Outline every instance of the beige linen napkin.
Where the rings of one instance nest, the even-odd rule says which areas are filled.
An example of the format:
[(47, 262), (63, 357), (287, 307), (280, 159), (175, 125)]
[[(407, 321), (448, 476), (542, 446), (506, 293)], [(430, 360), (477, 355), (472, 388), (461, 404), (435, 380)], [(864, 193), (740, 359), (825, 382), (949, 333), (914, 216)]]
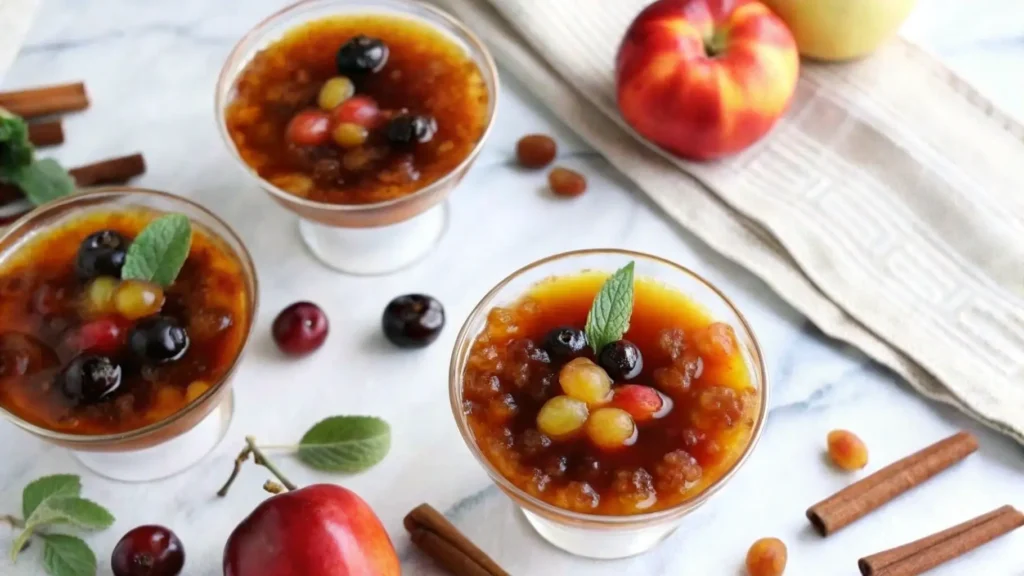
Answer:
[(1024, 128), (997, 110), (979, 94), (925, 54), (901, 40), (893, 42), (871, 58), (850, 65), (804, 65), (798, 90), (788, 115), (762, 143), (736, 157), (713, 164), (695, 164), (664, 157), (635, 138), (620, 120), (614, 101), (614, 54), (628, 23), (648, 2), (644, 0), (433, 0), (461, 18), (485, 40), (501, 64), (673, 218), (717, 250), (752, 271), (827, 334), (850, 343), (899, 374), (924, 395), (956, 407), (1024, 444), (1024, 197), (1014, 179), (1024, 165)]

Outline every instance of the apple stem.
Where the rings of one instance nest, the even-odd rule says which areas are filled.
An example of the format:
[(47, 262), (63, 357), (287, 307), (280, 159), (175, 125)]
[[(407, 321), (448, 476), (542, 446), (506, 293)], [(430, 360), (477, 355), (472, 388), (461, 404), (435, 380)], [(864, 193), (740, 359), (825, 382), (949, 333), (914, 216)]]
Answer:
[[(286, 490), (296, 490), (298, 487), (287, 478), (266, 456), (263, 452), (256, 444), (255, 438), (251, 436), (246, 436), (246, 446), (235, 459), (233, 469), (227, 481), (216, 494), (220, 497), (225, 497), (239, 474), (245, 461), (252, 455), (255, 463), (264, 467), (272, 473), (283, 486)], [(275, 483), (269, 482), (263, 486), (270, 492), (277, 493), (266, 487)]]

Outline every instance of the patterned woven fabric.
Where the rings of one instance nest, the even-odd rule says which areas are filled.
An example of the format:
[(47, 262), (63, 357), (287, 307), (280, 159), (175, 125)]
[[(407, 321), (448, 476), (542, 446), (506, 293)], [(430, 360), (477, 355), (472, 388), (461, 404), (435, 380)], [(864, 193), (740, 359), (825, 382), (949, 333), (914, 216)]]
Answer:
[(502, 67), (531, 87), (538, 98), (671, 216), (718, 251), (756, 274), (827, 334), (850, 343), (901, 375), (921, 394), (956, 407), (1024, 444), (1024, 197), (1014, 179), (1024, 163), (1024, 129), (930, 57), (908, 43), (896, 40), (869, 59), (846, 65), (803, 65), (796, 97), (784, 120), (763, 142), (736, 157), (709, 165), (669, 159), (639, 140), (621, 121), (614, 102), (614, 54), (629, 22), (649, 2), (637, 0), (433, 0), (462, 18), (491, 48)]

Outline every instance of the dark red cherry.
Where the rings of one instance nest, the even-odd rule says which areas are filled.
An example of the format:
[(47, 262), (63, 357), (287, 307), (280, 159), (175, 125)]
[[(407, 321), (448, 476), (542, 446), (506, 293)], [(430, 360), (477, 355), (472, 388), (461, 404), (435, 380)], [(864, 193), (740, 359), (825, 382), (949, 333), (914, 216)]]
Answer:
[(305, 356), (320, 348), (326, 339), (329, 331), (329, 323), (326, 315), (321, 308), (310, 302), (297, 302), (282, 310), (275, 319), (272, 326), (272, 335), (275, 342), (281, 351), (290, 356)]
[(410, 294), (397, 297), (390, 302), (383, 313), (382, 324), (384, 333), (388, 340), (401, 348), (422, 348), (436, 340), (445, 324), (445, 316), (444, 309), (440, 302), (431, 296), (420, 294)]
[(114, 548), (111, 558), (111, 564), (114, 576), (177, 576), (181, 573), (185, 559), (183, 544), (172, 531), (164, 527), (155, 525), (147, 525), (135, 528), (124, 535)]

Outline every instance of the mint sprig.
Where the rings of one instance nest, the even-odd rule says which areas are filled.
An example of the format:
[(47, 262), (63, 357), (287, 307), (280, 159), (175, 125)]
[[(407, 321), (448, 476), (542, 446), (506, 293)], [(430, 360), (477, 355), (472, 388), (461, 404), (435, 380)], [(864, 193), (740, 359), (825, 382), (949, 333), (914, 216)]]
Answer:
[(166, 287), (172, 284), (179, 273), (187, 258), (191, 247), (192, 235), (192, 228), (188, 217), (180, 214), (169, 214), (151, 221), (134, 240), (128, 249), (122, 272), (122, 278), (147, 281)]
[(29, 139), (28, 126), (23, 119), (0, 108), (0, 183), (9, 184), (19, 188), (28, 200), (37, 206), (70, 194), (75, 190), (75, 183), (70, 174), (53, 159), (36, 159), (34, 148)]
[(585, 328), (587, 339), (595, 354), (599, 354), (604, 346), (620, 339), (628, 329), (633, 307), (634, 292), (633, 287), (635, 262), (631, 262), (614, 273), (603, 284), (595, 298), (588, 316)]
[(72, 535), (49, 532), (55, 526), (66, 525), (87, 530), (100, 530), (110, 527), (115, 519), (107, 509), (92, 501), (81, 497), (81, 479), (75, 475), (54, 475), (40, 478), (28, 484), (23, 490), (22, 501), (23, 519), (12, 516), (0, 516), (2, 520), (22, 531), (13, 542), (9, 555), (14, 562), (33, 536), (43, 540), (43, 565), (46, 572), (52, 576), (95, 576), (97, 568), (96, 558), (84, 540)]

